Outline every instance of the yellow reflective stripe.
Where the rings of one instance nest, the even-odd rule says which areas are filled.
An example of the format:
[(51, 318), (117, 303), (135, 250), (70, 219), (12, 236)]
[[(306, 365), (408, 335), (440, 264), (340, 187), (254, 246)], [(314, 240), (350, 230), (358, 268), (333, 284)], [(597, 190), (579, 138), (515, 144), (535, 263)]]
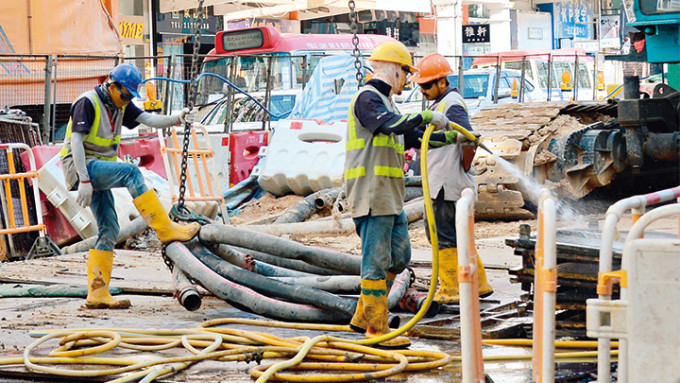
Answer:
[(377, 176), (385, 176), (395, 178), (403, 178), (404, 176), (403, 169), (395, 167), (383, 166), (375, 166), (374, 169), (374, 174)]
[(355, 123), (354, 114), (353, 110), (355, 101), (359, 93), (353, 97), (349, 107), (348, 120), (348, 139), (346, 143), (346, 151), (361, 149), (365, 147), (365, 139), (357, 139), (356, 127)]
[(391, 136), (386, 135), (381, 133), (374, 137), (371, 144), (375, 147), (389, 147), (394, 149), (400, 154), (404, 154), (404, 145), (400, 144)]
[(446, 102), (445, 100), (442, 100), (438, 106), (437, 111), (442, 112), (446, 111), (445, 110)]
[(394, 124), (390, 125), (390, 128), (394, 127), (398, 125), (408, 117), (410, 117), (406, 115), (402, 115), (400, 119), (396, 122)]
[(353, 168), (345, 170), (345, 178), (346, 180), (351, 179), (362, 177), (366, 175), (365, 167), (356, 167), (358, 168)]

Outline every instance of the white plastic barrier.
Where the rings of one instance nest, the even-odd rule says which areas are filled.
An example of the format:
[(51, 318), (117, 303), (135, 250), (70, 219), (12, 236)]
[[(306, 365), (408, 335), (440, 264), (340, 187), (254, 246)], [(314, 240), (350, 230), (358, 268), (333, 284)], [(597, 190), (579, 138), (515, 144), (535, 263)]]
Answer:
[[(76, 203), (77, 191), (67, 191), (59, 155), (58, 154), (39, 169), (38, 174), (40, 180), (39, 187), (50, 202), (61, 211), (81, 237), (85, 239), (97, 235), (98, 231), (96, 220), (90, 208), (82, 208)], [(111, 190), (114, 197), (117, 216), (120, 227), (126, 226), (139, 215), (129, 191), (125, 188), (113, 188)], [(171, 201), (170, 184), (160, 176), (144, 167), (139, 167), (144, 177), (146, 185), (157, 192), (164, 208), (169, 211), (172, 205)], [(196, 212), (214, 219), (217, 212), (217, 204), (199, 203), (202, 208)], [(193, 212), (196, 206), (187, 205)]]
[(328, 124), (311, 120), (280, 120), (268, 146), (260, 149), (260, 156), (265, 158), (259, 173), (258, 182), (261, 188), (275, 195), (280, 196), (292, 192), (299, 195), (306, 195), (323, 189), (341, 185), (344, 172), (346, 134), (347, 122), (339, 122)]
[[(586, 321), (588, 337), (622, 339), (628, 347), (619, 350), (618, 382), (624, 380), (631, 383), (654, 382), (680, 382), (680, 364), (677, 359), (680, 354), (680, 334), (678, 330), (677, 319), (680, 315), (680, 270), (680, 239), (642, 239), (644, 228), (657, 219), (668, 216), (680, 216), (680, 203), (654, 209), (642, 216), (633, 226), (627, 237), (622, 258), (622, 269), (616, 272), (600, 275), (600, 280), (610, 282), (617, 279), (621, 287), (621, 299), (613, 301), (609, 299), (587, 299)], [(598, 381), (609, 381), (609, 375), (602, 377), (598, 376)], [(598, 371), (601, 366), (598, 358)]]
[(459, 286), (461, 339), (462, 373), (462, 383), (482, 383), (486, 381), (483, 364), (481, 326), (479, 298), (479, 284), (477, 270), (477, 255), (474, 240), (474, 193), (471, 189), (467, 188), (462, 191), (462, 196), (456, 204), (456, 231), (458, 239), (458, 276)]
[[(597, 291), (598, 295), (598, 301), (607, 301), (611, 300), (613, 282), (619, 279), (617, 271), (612, 273), (613, 249), (613, 243), (617, 233), (617, 224), (622, 215), (628, 210), (632, 210), (634, 221), (638, 219), (648, 206), (680, 198), (680, 186), (673, 188), (647, 194), (626, 198), (617, 202), (607, 210), (602, 232), (602, 236), (599, 257), (599, 270)], [(610, 337), (602, 336), (598, 338), (598, 383), (609, 382), (611, 360), (610, 355), (611, 350)], [(619, 364), (625, 364), (627, 356), (627, 341), (623, 338), (619, 343)], [(623, 383), (627, 381), (626, 371), (621, 369), (618, 373), (618, 381)]]
[(554, 347), (555, 337), (555, 314), (557, 281), (556, 258), (556, 205), (554, 197), (546, 189), (542, 189), (540, 194), (538, 224), (538, 233), (535, 252), (534, 312), (532, 365), (534, 382), (538, 383), (545, 382), (553, 382), (555, 373)]

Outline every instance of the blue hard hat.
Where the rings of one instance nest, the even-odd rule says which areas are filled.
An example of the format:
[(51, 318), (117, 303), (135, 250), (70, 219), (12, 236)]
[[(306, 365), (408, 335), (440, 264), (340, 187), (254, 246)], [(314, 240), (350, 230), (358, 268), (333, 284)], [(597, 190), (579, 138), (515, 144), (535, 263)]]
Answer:
[(138, 91), (137, 91), (142, 81), (142, 75), (139, 69), (135, 66), (129, 63), (122, 63), (112, 69), (109, 75), (111, 79), (118, 83), (129, 91), (134, 97), (140, 98)]

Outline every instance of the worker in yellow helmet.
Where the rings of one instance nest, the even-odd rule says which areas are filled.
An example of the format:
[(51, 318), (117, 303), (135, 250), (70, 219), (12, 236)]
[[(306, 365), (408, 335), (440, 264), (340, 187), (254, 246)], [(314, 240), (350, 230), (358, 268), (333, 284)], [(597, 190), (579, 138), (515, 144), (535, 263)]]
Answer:
[[(460, 197), (463, 189), (469, 188), (476, 192), (474, 177), (468, 173), (477, 148), (461, 134), (447, 126), (445, 141), (431, 140), (428, 155), (427, 167), (430, 183), (430, 196), (432, 200), (439, 245), (439, 268), (440, 286), (434, 298), (438, 303), (459, 303), (459, 293), (457, 273), (458, 263), (457, 242), (455, 224), (456, 202)], [(444, 113), (449, 120), (471, 131), (467, 108), (463, 98), (449, 83), (447, 76), (454, 73), (445, 57), (439, 54), (431, 54), (422, 58), (418, 64), (419, 72), (411, 79), (420, 86), (420, 91), (426, 99), (434, 102), (428, 109)], [(488, 283), (484, 267), (478, 254), (476, 254), (480, 296), (484, 297), (493, 293), (493, 289)], [(425, 216), (425, 228), (429, 227)], [(429, 241), (429, 231), (425, 230)]]
[[(417, 127), (433, 124), (443, 130), (449, 123), (443, 113), (428, 110), (410, 115), (401, 115), (391, 100), (392, 95), (401, 93), (410, 75), (417, 71), (407, 48), (399, 41), (387, 41), (376, 47), (369, 58), (374, 76), (359, 90), (350, 103), (348, 119), (348, 140), (346, 144), (345, 179), (349, 206), (362, 245), (361, 294), (350, 327), (355, 331), (365, 333), (367, 338), (374, 338), (389, 333), (387, 295), (395, 277), (404, 270), (410, 261), (411, 253), (407, 218), (403, 211), (404, 191), (404, 148), (419, 145)], [(403, 348), (411, 345), (407, 337), (398, 337), (377, 345), (386, 348)]]

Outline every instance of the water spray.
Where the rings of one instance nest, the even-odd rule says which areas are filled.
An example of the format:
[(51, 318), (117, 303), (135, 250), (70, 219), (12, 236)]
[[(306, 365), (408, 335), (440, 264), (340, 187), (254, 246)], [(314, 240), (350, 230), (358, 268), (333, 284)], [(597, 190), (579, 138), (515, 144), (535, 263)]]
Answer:
[(481, 142), (481, 137), (476, 136), (468, 130), (460, 125), (453, 122), (449, 121), (453, 129), (464, 135), (466, 138), (492, 155), (494, 154), (488, 147)]

